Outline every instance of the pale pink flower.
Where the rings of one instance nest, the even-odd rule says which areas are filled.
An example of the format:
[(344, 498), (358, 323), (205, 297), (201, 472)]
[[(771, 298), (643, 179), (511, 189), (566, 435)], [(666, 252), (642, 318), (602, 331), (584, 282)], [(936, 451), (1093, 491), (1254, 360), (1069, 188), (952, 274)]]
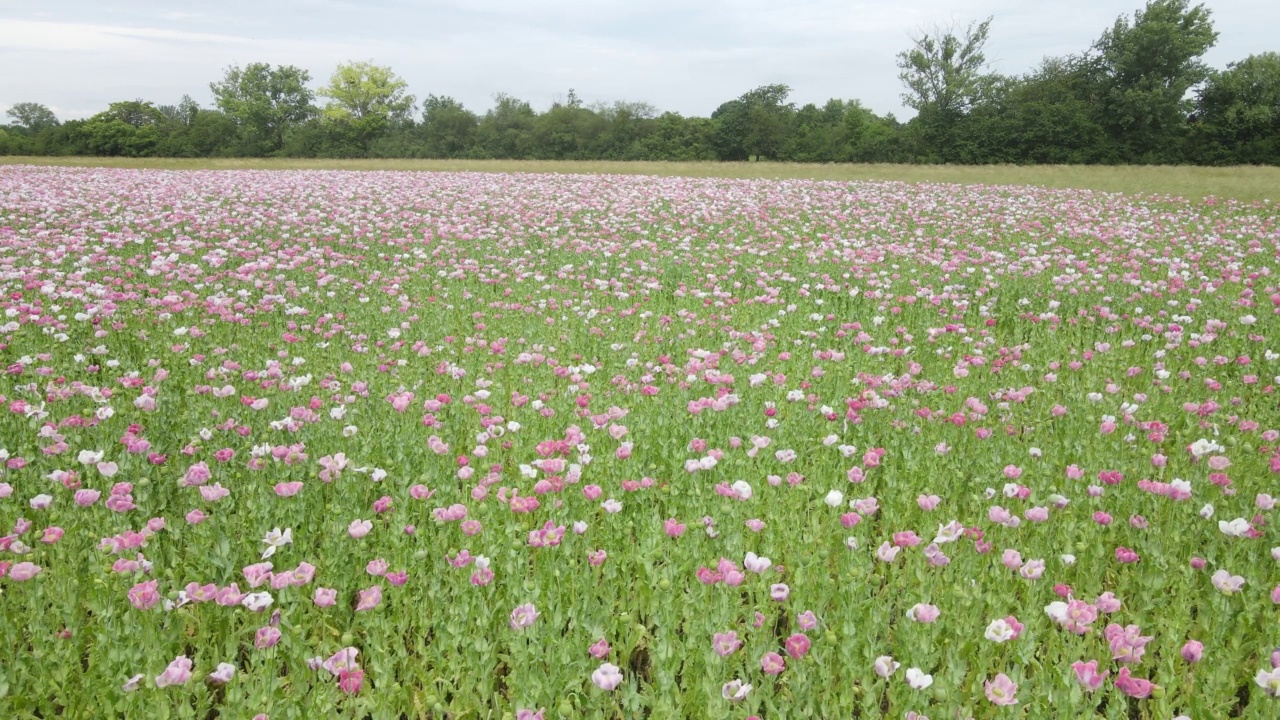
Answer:
[(763, 672), (768, 675), (777, 675), (781, 673), (785, 670), (785, 661), (782, 656), (775, 652), (767, 652), (762, 657), (760, 661), (761, 667)]
[(994, 679), (986, 681), (984, 687), (986, 696), (989, 701), (998, 706), (1007, 706), (1017, 704), (1017, 693), (1018, 685), (1003, 673), (999, 673)]
[(713, 650), (723, 658), (734, 653), (742, 646), (742, 642), (738, 638), (737, 633), (733, 631), (723, 633), (715, 633), (713, 637)]
[(281, 636), (281, 632), (278, 628), (270, 626), (266, 626), (258, 629), (255, 636), (255, 647), (260, 650), (270, 648), (277, 644)]
[(929, 624), (935, 622), (938, 618), (940, 614), (940, 610), (936, 606), (929, 604), (918, 603), (905, 612), (908, 619), (925, 624)]
[(1078, 660), (1071, 664), (1071, 670), (1075, 670), (1075, 679), (1084, 687), (1085, 691), (1092, 692), (1102, 687), (1102, 683), (1106, 683), (1107, 675), (1111, 674), (1110, 670), (1105, 671), (1100, 675), (1098, 671), (1098, 660), (1093, 660), (1086, 662)]
[(621, 671), (617, 666), (610, 663), (604, 663), (596, 670), (591, 675), (592, 682), (601, 689), (607, 691), (612, 691), (622, 682), (623, 678)]
[(531, 602), (515, 607), (511, 613), (509, 625), (514, 630), (522, 630), (532, 626), (539, 614), (535, 606)]
[(192, 661), (184, 655), (176, 657), (161, 675), (155, 677), (156, 688), (162, 688), (174, 685), (183, 685), (191, 678)]
[(379, 606), (382, 601), (383, 592), (381, 586), (375, 585), (359, 592), (357, 605), (355, 609), (356, 612), (362, 612), (371, 610)]

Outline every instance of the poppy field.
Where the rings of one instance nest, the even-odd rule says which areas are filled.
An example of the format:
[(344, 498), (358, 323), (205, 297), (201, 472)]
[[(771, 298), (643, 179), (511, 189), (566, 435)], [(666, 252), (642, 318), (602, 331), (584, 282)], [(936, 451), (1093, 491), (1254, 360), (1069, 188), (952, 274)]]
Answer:
[(1273, 718), (1280, 711), (1280, 539), (1273, 526), (1280, 474), (1280, 208), (1269, 204), (1021, 187), (591, 175), (289, 171), (186, 171), (0, 167), (0, 716), (11, 718), (849, 718)]

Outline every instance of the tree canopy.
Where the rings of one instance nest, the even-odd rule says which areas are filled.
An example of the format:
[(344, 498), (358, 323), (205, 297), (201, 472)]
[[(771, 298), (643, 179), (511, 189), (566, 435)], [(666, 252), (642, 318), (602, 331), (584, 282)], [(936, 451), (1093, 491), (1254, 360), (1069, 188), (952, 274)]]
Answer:
[(444, 94), (427, 93), (419, 115), (407, 81), (390, 68), (367, 60), (340, 63), (326, 82), (313, 90), (307, 69), (261, 62), (227, 68), (222, 78), (210, 84), (214, 106), (204, 109), (188, 95), (172, 106), (137, 100), (122, 101), (87, 119), (62, 122), (43, 104), (23, 101), (8, 109), (0, 134), (0, 154), (68, 154), (204, 156), (393, 157), (846, 162), (993, 163), (1280, 163), (1280, 53), (1258, 53), (1213, 70), (1203, 60), (1218, 38), (1209, 8), (1186, 0), (1149, 0), (1141, 9), (1120, 16), (1079, 53), (1049, 58), (1021, 74), (999, 74), (988, 69), (986, 50), (994, 25), (993, 17), (926, 29), (904, 40), (905, 49), (896, 56), (904, 103), (917, 113), (905, 123), (846, 97), (797, 103), (788, 83), (763, 84), (719, 104), (709, 117), (691, 117), (633, 101), (589, 102), (572, 89), (541, 108), (511, 94), (497, 93), (489, 110), (477, 111)]

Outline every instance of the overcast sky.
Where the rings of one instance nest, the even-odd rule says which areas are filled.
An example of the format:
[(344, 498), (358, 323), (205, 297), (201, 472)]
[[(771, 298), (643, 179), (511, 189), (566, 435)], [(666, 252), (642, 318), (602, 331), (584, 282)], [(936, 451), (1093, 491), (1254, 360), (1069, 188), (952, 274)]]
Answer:
[[(721, 103), (761, 84), (789, 83), (796, 103), (856, 98), (877, 112), (904, 116), (894, 57), (922, 27), (994, 16), (986, 55), (994, 70), (1012, 74), (1029, 70), (1045, 56), (1082, 51), (1121, 15), (1132, 13), (1144, 0), (912, 0), (860, 2), (856, 0), (443, 0), (236, 0), (165, 2), (138, 0), (0, 0), (0, 111), (21, 100), (45, 103), (63, 119), (86, 117), (105, 109), (110, 102), (140, 98), (173, 105), (187, 92), (204, 106), (212, 102), (208, 86), (228, 65), (260, 61), (301, 66), (312, 73), (313, 87), (322, 84), (340, 61), (356, 59), (392, 66), (420, 99), (429, 93), (452, 96), (482, 113), (499, 91), (522, 98), (541, 111), (573, 88), (584, 101), (644, 100), (663, 110), (706, 116)], [(1205, 59), (1216, 68), (1254, 53), (1280, 49), (1280, 0), (1209, 0), (1220, 41)]]

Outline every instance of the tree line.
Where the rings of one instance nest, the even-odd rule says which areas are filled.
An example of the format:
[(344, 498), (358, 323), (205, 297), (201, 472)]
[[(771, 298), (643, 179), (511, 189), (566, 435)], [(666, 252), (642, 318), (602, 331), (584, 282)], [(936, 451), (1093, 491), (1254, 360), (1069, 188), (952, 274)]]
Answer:
[(1252, 164), (1280, 164), (1280, 52), (1253, 54), (1218, 71), (1201, 60), (1217, 39), (1208, 8), (1181, 0), (1150, 0), (1143, 9), (1119, 17), (1089, 48), (1077, 54), (1045, 58), (1039, 66), (1019, 76), (989, 72), (984, 53), (992, 19), (919, 33), (897, 57), (904, 102), (918, 113), (908, 123), (873, 112), (858, 101), (838, 99), (796, 107), (787, 84), (764, 85), (722, 104), (708, 117), (687, 117), (640, 102), (584, 104), (574, 91), (542, 113), (516, 97), (499, 93), (489, 111), (479, 115), (451, 97), (428, 95), (420, 104), (392, 69), (366, 62), (343, 63), (324, 86), (313, 91), (310, 72), (294, 66), (259, 63), (231, 67), (210, 86), (215, 106), (202, 107), (187, 95), (175, 106), (141, 100), (122, 101), (89, 118), (62, 122), (44, 105), (22, 102), (7, 110), (10, 125), (0, 125), (0, 154), (151, 157), (351, 157), (721, 161), (770, 160), (794, 162)]

